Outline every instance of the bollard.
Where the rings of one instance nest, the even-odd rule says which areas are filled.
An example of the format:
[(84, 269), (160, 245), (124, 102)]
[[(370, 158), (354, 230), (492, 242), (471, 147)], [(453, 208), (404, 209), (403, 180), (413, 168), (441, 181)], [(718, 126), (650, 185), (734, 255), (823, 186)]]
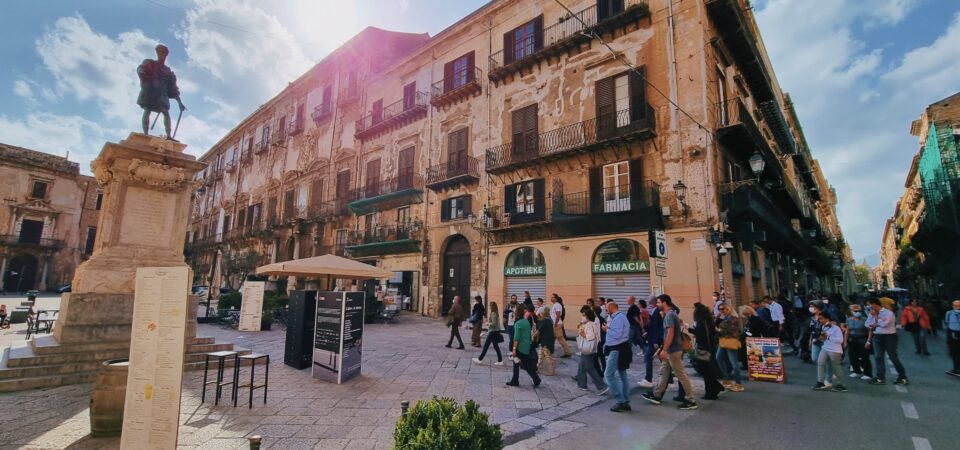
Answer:
[(405, 401), (401, 401), (401, 409), (402, 417), (406, 417), (408, 413), (409, 405), (409, 401), (403, 400)]
[(258, 435), (249, 438), (249, 446), (250, 450), (259, 450), (261, 445), (262, 437)]

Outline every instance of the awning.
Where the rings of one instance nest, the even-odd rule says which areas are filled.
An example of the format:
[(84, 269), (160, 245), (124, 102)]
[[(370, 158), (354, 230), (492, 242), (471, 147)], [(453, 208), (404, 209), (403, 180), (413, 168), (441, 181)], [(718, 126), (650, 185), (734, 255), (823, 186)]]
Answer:
[(308, 278), (316, 278), (325, 277), (345, 279), (381, 279), (393, 277), (393, 272), (367, 264), (331, 254), (319, 256), (270, 264), (257, 268), (256, 274), (261, 275), (284, 276), (294, 276)]

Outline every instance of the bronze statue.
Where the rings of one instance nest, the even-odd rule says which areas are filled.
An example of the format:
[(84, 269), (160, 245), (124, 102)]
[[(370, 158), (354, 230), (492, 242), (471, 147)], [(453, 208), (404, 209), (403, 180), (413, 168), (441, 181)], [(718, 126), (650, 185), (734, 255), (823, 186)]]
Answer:
[(144, 109), (142, 120), (143, 133), (148, 135), (149, 116), (152, 111), (163, 115), (166, 138), (171, 140), (176, 135), (176, 128), (171, 136), (171, 124), (169, 112), (171, 97), (178, 102), (180, 113), (177, 123), (178, 129), (180, 117), (186, 108), (180, 98), (180, 93), (176, 83), (175, 73), (164, 63), (170, 51), (166, 46), (160, 44), (156, 46), (157, 60), (145, 59), (139, 66), (137, 70), (141, 87), (140, 93), (136, 103)]

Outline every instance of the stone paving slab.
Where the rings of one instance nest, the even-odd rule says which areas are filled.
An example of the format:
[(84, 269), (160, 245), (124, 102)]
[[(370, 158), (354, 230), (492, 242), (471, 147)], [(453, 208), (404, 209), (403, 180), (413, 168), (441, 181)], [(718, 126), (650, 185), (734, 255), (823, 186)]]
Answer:
[[(449, 331), (440, 321), (404, 313), (397, 324), (367, 325), (364, 336), (362, 375), (340, 386), (314, 380), (308, 370), (299, 371), (283, 365), (284, 330), (248, 333), (202, 324), (198, 334), (271, 355), (271, 364), (267, 406), (262, 404), (262, 392), (256, 392), (252, 409), (246, 408), (244, 391), (236, 408), (225, 398), (215, 407), (208, 395), (207, 403), (200, 404), (202, 371), (185, 373), (181, 406), (180, 449), (234, 448), (245, 445), (247, 436), (263, 435), (265, 448), (378, 449), (391, 447), (393, 428), (400, 415), (400, 400), (415, 402), (436, 395), (452, 397), (460, 401), (473, 400), (501, 426), (508, 444), (533, 436), (536, 430), (560, 430), (557, 421), (608, 398), (579, 390), (571, 378), (577, 370), (577, 357), (555, 360), (557, 375), (547, 377), (537, 390), (523, 373), (519, 389), (505, 386), (512, 372), (510, 364), (494, 367), (495, 353), (479, 365), (471, 361), (479, 349), (456, 350), (444, 348)], [(93, 385), (87, 384), (0, 395), (0, 447), (118, 449), (119, 439), (90, 439), (88, 399)], [(631, 383), (640, 379), (643, 364), (635, 364), (629, 372)], [(244, 366), (240, 379), (250, 373)]]

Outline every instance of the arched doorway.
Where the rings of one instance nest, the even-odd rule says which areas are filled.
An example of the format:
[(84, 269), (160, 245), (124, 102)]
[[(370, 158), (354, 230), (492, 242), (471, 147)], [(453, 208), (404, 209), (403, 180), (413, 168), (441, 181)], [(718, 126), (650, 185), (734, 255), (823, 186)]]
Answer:
[(624, 304), (628, 297), (632, 295), (639, 300), (648, 300), (651, 293), (650, 275), (649, 270), (650, 266), (648, 253), (637, 241), (630, 239), (613, 239), (598, 246), (594, 253), (591, 266), (591, 270), (593, 274), (593, 290), (594, 296), (612, 299)]
[(507, 256), (504, 269), (506, 293), (507, 298), (515, 294), (521, 302), (524, 297), (524, 292), (529, 292), (532, 299), (541, 298), (547, 299), (546, 292), (546, 271), (545, 258), (539, 250), (533, 247), (521, 247), (514, 250)]
[(35, 289), (35, 285), (37, 276), (38, 261), (33, 255), (27, 254), (20, 254), (13, 257), (8, 264), (7, 271), (4, 275), (4, 290), (8, 292), (21, 292)]
[(450, 238), (443, 253), (442, 288), (443, 297), (441, 309), (441, 314), (446, 315), (452, 305), (454, 296), (459, 295), (464, 312), (468, 313), (469, 309), (471, 280), (471, 253), (469, 241), (462, 235), (458, 234)]

